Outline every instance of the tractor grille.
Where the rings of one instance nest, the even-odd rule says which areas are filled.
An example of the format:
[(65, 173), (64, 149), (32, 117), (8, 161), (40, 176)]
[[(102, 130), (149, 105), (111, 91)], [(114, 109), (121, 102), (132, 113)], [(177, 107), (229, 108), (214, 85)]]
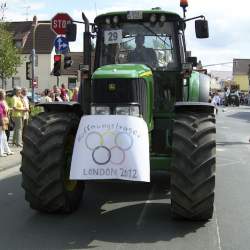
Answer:
[(133, 104), (138, 103), (140, 106), (140, 111), (146, 121), (147, 111), (147, 88), (146, 83), (144, 79), (97, 79), (92, 81), (92, 104), (105, 104), (112, 107), (119, 106), (119, 104), (124, 105), (129, 104)]

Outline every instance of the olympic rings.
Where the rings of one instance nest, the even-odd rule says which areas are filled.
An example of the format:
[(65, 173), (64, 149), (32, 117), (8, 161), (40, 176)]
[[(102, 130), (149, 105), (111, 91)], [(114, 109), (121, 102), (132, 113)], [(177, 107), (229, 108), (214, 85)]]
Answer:
[[(95, 163), (99, 165), (105, 165), (109, 163), (116, 165), (120, 165), (124, 163), (126, 157), (125, 152), (131, 149), (134, 143), (132, 136), (125, 132), (120, 132), (116, 134), (111, 131), (107, 131), (103, 133), (98, 132), (94, 131), (88, 134), (85, 139), (85, 144), (86, 148), (92, 151), (92, 158)], [(116, 153), (114, 157), (115, 151)], [(113, 158), (112, 156), (113, 153)]]
[(113, 155), (113, 153), (110, 160), (111, 163), (115, 165), (119, 165), (123, 164), (123, 163), (125, 160), (125, 151), (123, 151), (120, 147), (116, 146), (115, 146), (110, 149), (111, 153), (112, 151), (116, 150), (120, 151), (121, 155), (122, 155), (121, 160), (113, 159), (115, 157), (112, 157)]
[[(109, 162), (110, 162), (111, 157), (111, 153), (110, 149), (106, 148), (108, 147), (103, 146), (99, 146), (95, 148), (92, 153), (92, 158), (95, 163), (99, 165), (105, 165)], [(104, 151), (102, 150), (106, 151), (107, 155), (106, 154), (107, 158), (108, 159), (101, 160), (103, 161), (97, 160), (98, 155), (97, 155), (99, 150), (100, 151)], [(103, 157), (103, 155), (104, 154), (99, 152), (99, 154), (102, 154)]]
[[(115, 138), (115, 144), (120, 148), (125, 151), (128, 151), (133, 145), (133, 138), (128, 134), (124, 132), (121, 132), (117, 134)], [(122, 145), (122, 142), (126, 142), (129, 141), (127, 146), (126, 144), (124, 148), (124, 145)], [(125, 139), (125, 137), (129, 138), (129, 140)]]
[[(85, 146), (90, 150), (95, 150), (95, 149), (98, 145), (98, 144), (103, 145), (103, 137), (101, 133), (97, 132), (92, 132), (90, 133), (89, 133), (85, 139)], [(99, 142), (98, 142), (96, 146), (91, 146), (90, 141), (91, 141), (90, 137), (91, 137), (93, 141), (93, 135), (97, 135), (99, 138)]]

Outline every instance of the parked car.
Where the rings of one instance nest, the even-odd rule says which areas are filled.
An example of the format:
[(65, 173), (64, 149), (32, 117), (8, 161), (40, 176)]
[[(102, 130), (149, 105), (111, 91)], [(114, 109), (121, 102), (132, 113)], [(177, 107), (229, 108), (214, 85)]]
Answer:
[[(36, 93), (34, 95), (34, 101), (35, 104), (40, 102), (41, 98), (41, 95), (40, 95)], [(30, 102), (33, 102), (32, 99), (32, 92), (28, 92), (27, 95), (28, 98)]]

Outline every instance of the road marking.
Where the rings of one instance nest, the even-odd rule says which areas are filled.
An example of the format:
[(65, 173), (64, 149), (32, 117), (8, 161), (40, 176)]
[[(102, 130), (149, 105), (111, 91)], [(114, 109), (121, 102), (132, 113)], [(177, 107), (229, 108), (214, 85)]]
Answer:
[(216, 151), (222, 152), (226, 150), (227, 149), (216, 147)]
[(221, 240), (219, 227), (217, 213), (215, 205), (214, 207), (214, 215), (216, 227), (216, 231), (218, 239), (219, 250), (222, 250), (221, 244)]
[(234, 162), (220, 163), (215, 164), (220, 167), (229, 166), (231, 166), (236, 164), (243, 163), (240, 161), (234, 161)]
[(155, 188), (155, 185), (154, 185), (151, 190), (148, 197), (147, 201), (146, 201), (141, 213), (138, 219), (136, 224), (137, 228), (140, 228), (143, 223), (145, 215), (146, 215), (148, 205), (152, 202), (153, 197)]
[(20, 165), (17, 165), (17, 166), (9, 168), (0, 172), (0, 180), (4, 180), (4, 179), (12, 177), (20, 174)]

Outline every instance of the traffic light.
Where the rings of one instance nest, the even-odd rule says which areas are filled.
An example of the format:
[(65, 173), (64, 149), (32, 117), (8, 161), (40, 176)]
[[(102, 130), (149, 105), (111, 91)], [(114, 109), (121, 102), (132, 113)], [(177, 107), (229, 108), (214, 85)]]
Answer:
[(26, 62), (26, 79), (28, 80), (32, 80), (32, 63), (30, 62)]
[(61, 74), (61, 55), (54, 55), (54, 62), (53, 75), (56, 76), (60, 76)]
[(71, 56), (65, 56), (64, 59), (64, 69), (66, 69), (72, 66), (73, 62), (71, 59)]

